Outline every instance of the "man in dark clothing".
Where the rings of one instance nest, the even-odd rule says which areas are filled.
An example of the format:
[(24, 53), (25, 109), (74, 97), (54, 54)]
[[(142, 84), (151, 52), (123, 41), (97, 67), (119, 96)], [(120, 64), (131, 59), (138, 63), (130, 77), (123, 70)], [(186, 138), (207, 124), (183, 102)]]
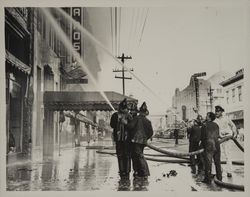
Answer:
[[(196, 120), (194, 120), (193, 126), (187, 130), (189, 137), (189, 152), (193, 152), (199, 150), (201, 147), (200, 143), (201, 141), (201, 127), (202, 125), (201, 120), (198, 116)], [(191, 169), (193, 174), (196, 174), (196, 162), (195, 155), (191, 155), (193, 156), (190, 156), (190, 163)], [(198, 172), (200, 172), (204, 169), (203, 168), (202, 156), (199, 154), (198, 156), (197, 154)]]
[(118, 111), (113, 114), (111, 118), (110, 125), (113, 129), (113, 138), (116, 144), (116, 152), (118, 160), (119, 174), (122, 180), (126, 180), (129, 179), (129, 175), (131, 170), (131, 159), (130, 148), (130, 144), (127, 127), (129, 115), (128, 112), (127, 102), (125, 98), (119, 105), (119, 107)]
[[(132, 104), (130, 107), (130, 111), (131, 119), (129, 119), (128, 127), (129, 137), (130, 135), (130, 139), (131, 141), (131, 136), (133, 131), (131, 130), (133, 129), (129, 129), (129, 126), (132, 120), (137, 117), (137, 115), (139, 111), (137, 107), (137, 104)], [(133, 171), (134, 171), (133, 175), (134, 177), (138, 175), (137, 169), (138, 169), (137, 165), (138, 166), (137, 160), (139, 160), (134, 157), (132, 157), (131, 158), (132, 160)], [(131, 155), (132, 156), (132, 147), (131, 149)], [(133, 146), (132, 144), (134, 143), (131, 143), (131, 146)]]
[(212, 112), (208, 112), (207, 115), (206, 119), (206, 123), (202, 126), (202, 137), (201, 135), (202, 143), (204, 148), (205, 164), (205, 178), (202, 182), (210, 184), (211, 182), (211, 176), (212, 158), (214, 161), (216, 172), (216, 176), (218, 180), (222, 180), (221, 163), (220, 158), (221, 156), (220, 145), (218, 140), (219, 136), (219, 126), (214, 122), (215, 118), (215, 114)]
[(134, 177), (136, 178), (138, 177), (146, 179), (150, 174), (149, 170), (148, 165), (144, 157), (143, 151), (147, 143), (147, 140), (151, 138), (153, 134), (153, 130), (151, 122), (145, 117), (149, 114), (145, 101), (140, 108), (139, 113), (139, 115), (134, 117), (128, 124), (128, 128), (130, 132), (131, 140), (131, 152), (133, 164), (134, 172)]
[(176, 127), (174, 130), (175, 146), (176, 145), (178, 145), (178, 143), (179, 131)]

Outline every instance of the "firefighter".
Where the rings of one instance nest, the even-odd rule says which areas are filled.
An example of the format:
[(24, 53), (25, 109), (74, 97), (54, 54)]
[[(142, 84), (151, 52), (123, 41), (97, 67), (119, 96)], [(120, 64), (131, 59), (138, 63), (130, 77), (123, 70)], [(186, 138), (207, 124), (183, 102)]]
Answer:
[[(216, 116), (215, 123), (217, 123), (219, 127), (219, 131), (220, 137), (230, 136), (231, 134), (234, 138), (235, 137), (237, 136), (237, 132), (235, 124), (223, 113), (224, 111), (224, 110), (221, 106), (217, 105), (219, 106), (215, 106), (215, 114)], [(230, 149), (232, 145), (232, 141), (230, 140), (229, 140), (221, 144), (222, 151), (225, 156), (226, 162), (226, 167), (225, 171), (227, 172), (227, 177), (232, 177), (232, 158)]]
[(148, 165), (143, 152), (148, 140), (152, 137), (153, 133), (153, 130), (151, 122), (146, 117), (149, 113), (146, 103), (144, 102), (140, 108), (139, 111), (139, 115), (134, 117), (132, 121), (128, 124), (128, 127), (131, 133), (131, 152), (134, 170), (134, 178), (141, 178), (145, 180), (147, 180), (147, 179), (150, 174)]
[[(193, 124), (189, 129), (188, 127), (189, 141), (189, 152), (193, 152), (199, 150), (201, 147), (200, 143), (201, 141), (201, 130), (202, 124), (201, 120), (202, 120), (198, 114), (197, 119), (194, 120)], [(193, 174), (196, 174), (196, 162), (195, 155), (191, 155), (193, 156), (190, 156), (190, 163), (191, 169)], [(197, 155), (198, 171), (198, 173), (202, 172), (203, 168), (202, 156), (201, 155)]]
[(127, 100), (125, 99), (119, 104), (119, 108), (118, 111), (113, 114), (111, 118), (110, 125), (113, 129), (113, 138), (115, 142), (116, 146), (116, 152), (118, 161), (119, 173), (121, 180), (129, 180), (129, 176), (131, 169), (131, 165), (130, 144), (130, 139), (129, 139), (127, 127), (129, 114), (128, 115), (128, 111)]
[(219, 139), (219, 126), (214, 122), (215, 118), (215, 114), (212, 112), (208, 112), (206, 118), (207, 121), (204, 123), (201, 130), (202, 134), (201, 138), (203, 147), (204, 147), (205, 170), (205, 177), (203, 181), (202, 182), (206, 183), (211, 184), (211, 180), (212, 178), (211, 174), (212, 164), (212, 160), (214, 160), (215, 167), (216, 171), (216, 175), (217, 179), (221, 181), (222, 180), (221, 161), (221, 155)]

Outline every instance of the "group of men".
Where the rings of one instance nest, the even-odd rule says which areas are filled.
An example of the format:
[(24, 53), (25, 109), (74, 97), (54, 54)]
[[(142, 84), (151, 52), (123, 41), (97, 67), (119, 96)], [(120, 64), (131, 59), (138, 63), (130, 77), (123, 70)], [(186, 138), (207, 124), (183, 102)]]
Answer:
[(194, 155), (190, 156), (190, 161), (192, 173), (196, 174), (196, 164), (198, 164), (198, 174), (204, 170), (205, 170), (205, 177), (203, 182), (210, 184), (212, 179), (211, 170), (212, 172), (212, 160), (214, 160), (215, 167), (216, 171), (216, 177), (218, 180), (222, 180), (221, 157), (221, 149), (226, 159), (226, 166), (225, 170), (227, 174), (227, 177), (232, 177), (232, 163), (230, 147), (232, 142), (230, 140), (222, 143), (220, 147), (219, 139), (226, 136), (230, 136), (237, 137), (237, 131), (236, 127), (232, 121), (228, 117), (223, 114), (224, 110), (221, 106), (215, 106), (215, 113), (211, 112), (208, 112), (205, 121), (203, 121), (202, 116), (198, 115), (192, 126), (188, 128), (189, 140), (189, 152), (191, 152), (204, 148), (203, 154), (198, 154), (196, 160)]
[(146, 147), (147, 140), (151, 138), (153, 134), (153, 130), (151, 122), (145, 117), (149, 114), (146, 103), (144, 102), (138, 111), (137, 106), (138, 105), (134, 104), (129, 107), (125, 98), (119, 105), (118, 111), (113, 114), (111, 118), (110, 125), (113, 129), (113, 138), (115, 142), (116, 146), (116, 152), (118, 161), (119, 173), (121, 180), (129, 180), (131, 169), (131, 160), (134, 172), (133, 175), (135, 179), (142, 179), (146, 180), (150, 174), (148, 166), (143, 153), (145, 145)]

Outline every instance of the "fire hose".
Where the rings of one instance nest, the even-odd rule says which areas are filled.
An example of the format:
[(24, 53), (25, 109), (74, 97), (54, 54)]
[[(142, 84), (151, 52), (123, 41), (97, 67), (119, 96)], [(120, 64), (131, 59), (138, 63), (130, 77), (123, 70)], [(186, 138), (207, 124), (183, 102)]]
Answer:
[[(161, 157), (175, 157), (175, 159), (176, 157), (172, 155), (160, 154), (152, 154), (144, 153), (145, 156)], [(178, 157), (177, 158), (182, 159), (185, 159), (189, 160), (189, 157), (182, 156), (184, 157), (180, 156)]]
[[(205, 149), (201, 149), (193, 152), (183, 153), (185, 152), (175, 152), (167, 150), (161, 149), (157, 147), (152, 145), (153, 144), (147, 144), (148, 147), (158, 152), (169, 155), (176, 157), (179, 157), (177, 158), (181, 157), (190, 156), (200, 154), (205, 151), (203, 150)], [(230, 140), (228, 139), (232, 139), (232, 136), (227, 136), (219, 140), (219, 142), (220, 144), (224, 142)]]
[[(203, 149), (201, 149), (197, 151), (187, 153), (181, 152), (174, 152), (167, 150), (162, 149), (154, 146), (150, 144), (147, 144), (148, 147), (156, 151), (162, 153), (167, 155), (165, 156), (181, 158), (182, 159), (161, 159), (144, 156), (146, 157), (144, 158), (150, 161), (164, 162), (171, 163), (189, 163), (190, 161), (186, 158), (184, 157), (189, 156), (200, 154), (205, 150)], [(229, 183), (224, 182), (220, 181), (215, 177), (214, 180), (214, 182), (218, 185), (226, 188), (244, 191), (244, 185), (240, 185)], [(240, 145), (238, 141), (231, 136), (227, 136), (219, 140), (219, 142), (220, 144), (231, 139), (231, 140), (235, 141), (234, 142), (241, 151), (244, 152), (244, 148)], [(96, 151), (97, 153), (104, 154), (114, 155), (117, 153), (112, 152)], [(233, 161), (232, 164), (239, 165), (244, 165), (244, 162), (240, 161)], [(163, 155), (150, 154), (146, 154), (144, 155), (155, 156), (160, 156), (162, 157)], [(221, 161), (222, 164), (227, 162), (225, 162), (225, 161)]]
[[(188, 158), (178, 159), (161, 159), (155, 158), (144, 156), (145, 159), (151, 161), (161, 162), (172, 163), (190, 163), (190, 160)], [(117, 154), (114, 152), (100, 151), (96, 151), (96, 153), (102, 154), (106, 154), (114, 156)], [(237, 165), (244, 165), (244, 162), (242, 161), (232, 161), (232, 164)], [(156, 157), (160, 157), (158, 156), (164, 157), (162, 156), (168, 157), (167, 155), (147, 154), (143, 154), (146, 155)], [(221, 161), (221, 164), (225, 164), (227, 162), (225, 161)]]
[(226, 188), (239, 190), (244, 191), (244, 185), (240, 185), (229, 183), (223, 182), (219, 180), (215, 177), (214, 180), (214, 182), (218, 185)]
[(234, 138), (233, 139), (234, 142), (241, 151), (244, 152), (244, 149), (238, 141)]
[[(197, 151), (187, 153), (177, 152), (173, 152), (166, 150), (161, 149), (154, 146), (150, 144), (147, 144), (148, 147), (158, 152), (173, 156), (179, 157), (195, 155), (200, 154), (205, 150), (203, 149), (201, 149)], [(244, 191), (244, 185), (240, 185), (229, 183), (224, 182), (220, 181), (219, 180), (215, 178), (214, 181), (217, 185), (227, 188), (239, 190)], [(233, 140), (237, 147), (243, 152), (244, 152), (244, 148), (242, 147), (238, 141), (231, 136), (227, 136), (218, 141), (220, 144), (231, 139), (232, 140)], [(238, 165), (244, 165), (244, 162), (240, 162), (234, 161), (231, 163)], [(156, 161), (156, 159), (153, 160)], [(225, 162), (220, 162), (223, 163)]]
[[(150, 157), (143, 157), (147, 160), (160, 162), (175, 163), (189, 163), (189, 160), (187, 159), (158, 159)], [(106, 154), (114, 156), (117, 154), (114, 152), (100, 151), (96, 151), (96, 153), (102, 154)]]

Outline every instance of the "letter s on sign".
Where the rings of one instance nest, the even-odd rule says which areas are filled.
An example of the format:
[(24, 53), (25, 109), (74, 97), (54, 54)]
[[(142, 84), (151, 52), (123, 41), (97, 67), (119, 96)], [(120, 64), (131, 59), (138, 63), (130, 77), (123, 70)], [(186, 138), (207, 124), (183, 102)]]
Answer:
[(80, 42), (76, 42), (74, 43), (73, 44), (74, 49), (75, 47), (75, 50), (80, 50)]

